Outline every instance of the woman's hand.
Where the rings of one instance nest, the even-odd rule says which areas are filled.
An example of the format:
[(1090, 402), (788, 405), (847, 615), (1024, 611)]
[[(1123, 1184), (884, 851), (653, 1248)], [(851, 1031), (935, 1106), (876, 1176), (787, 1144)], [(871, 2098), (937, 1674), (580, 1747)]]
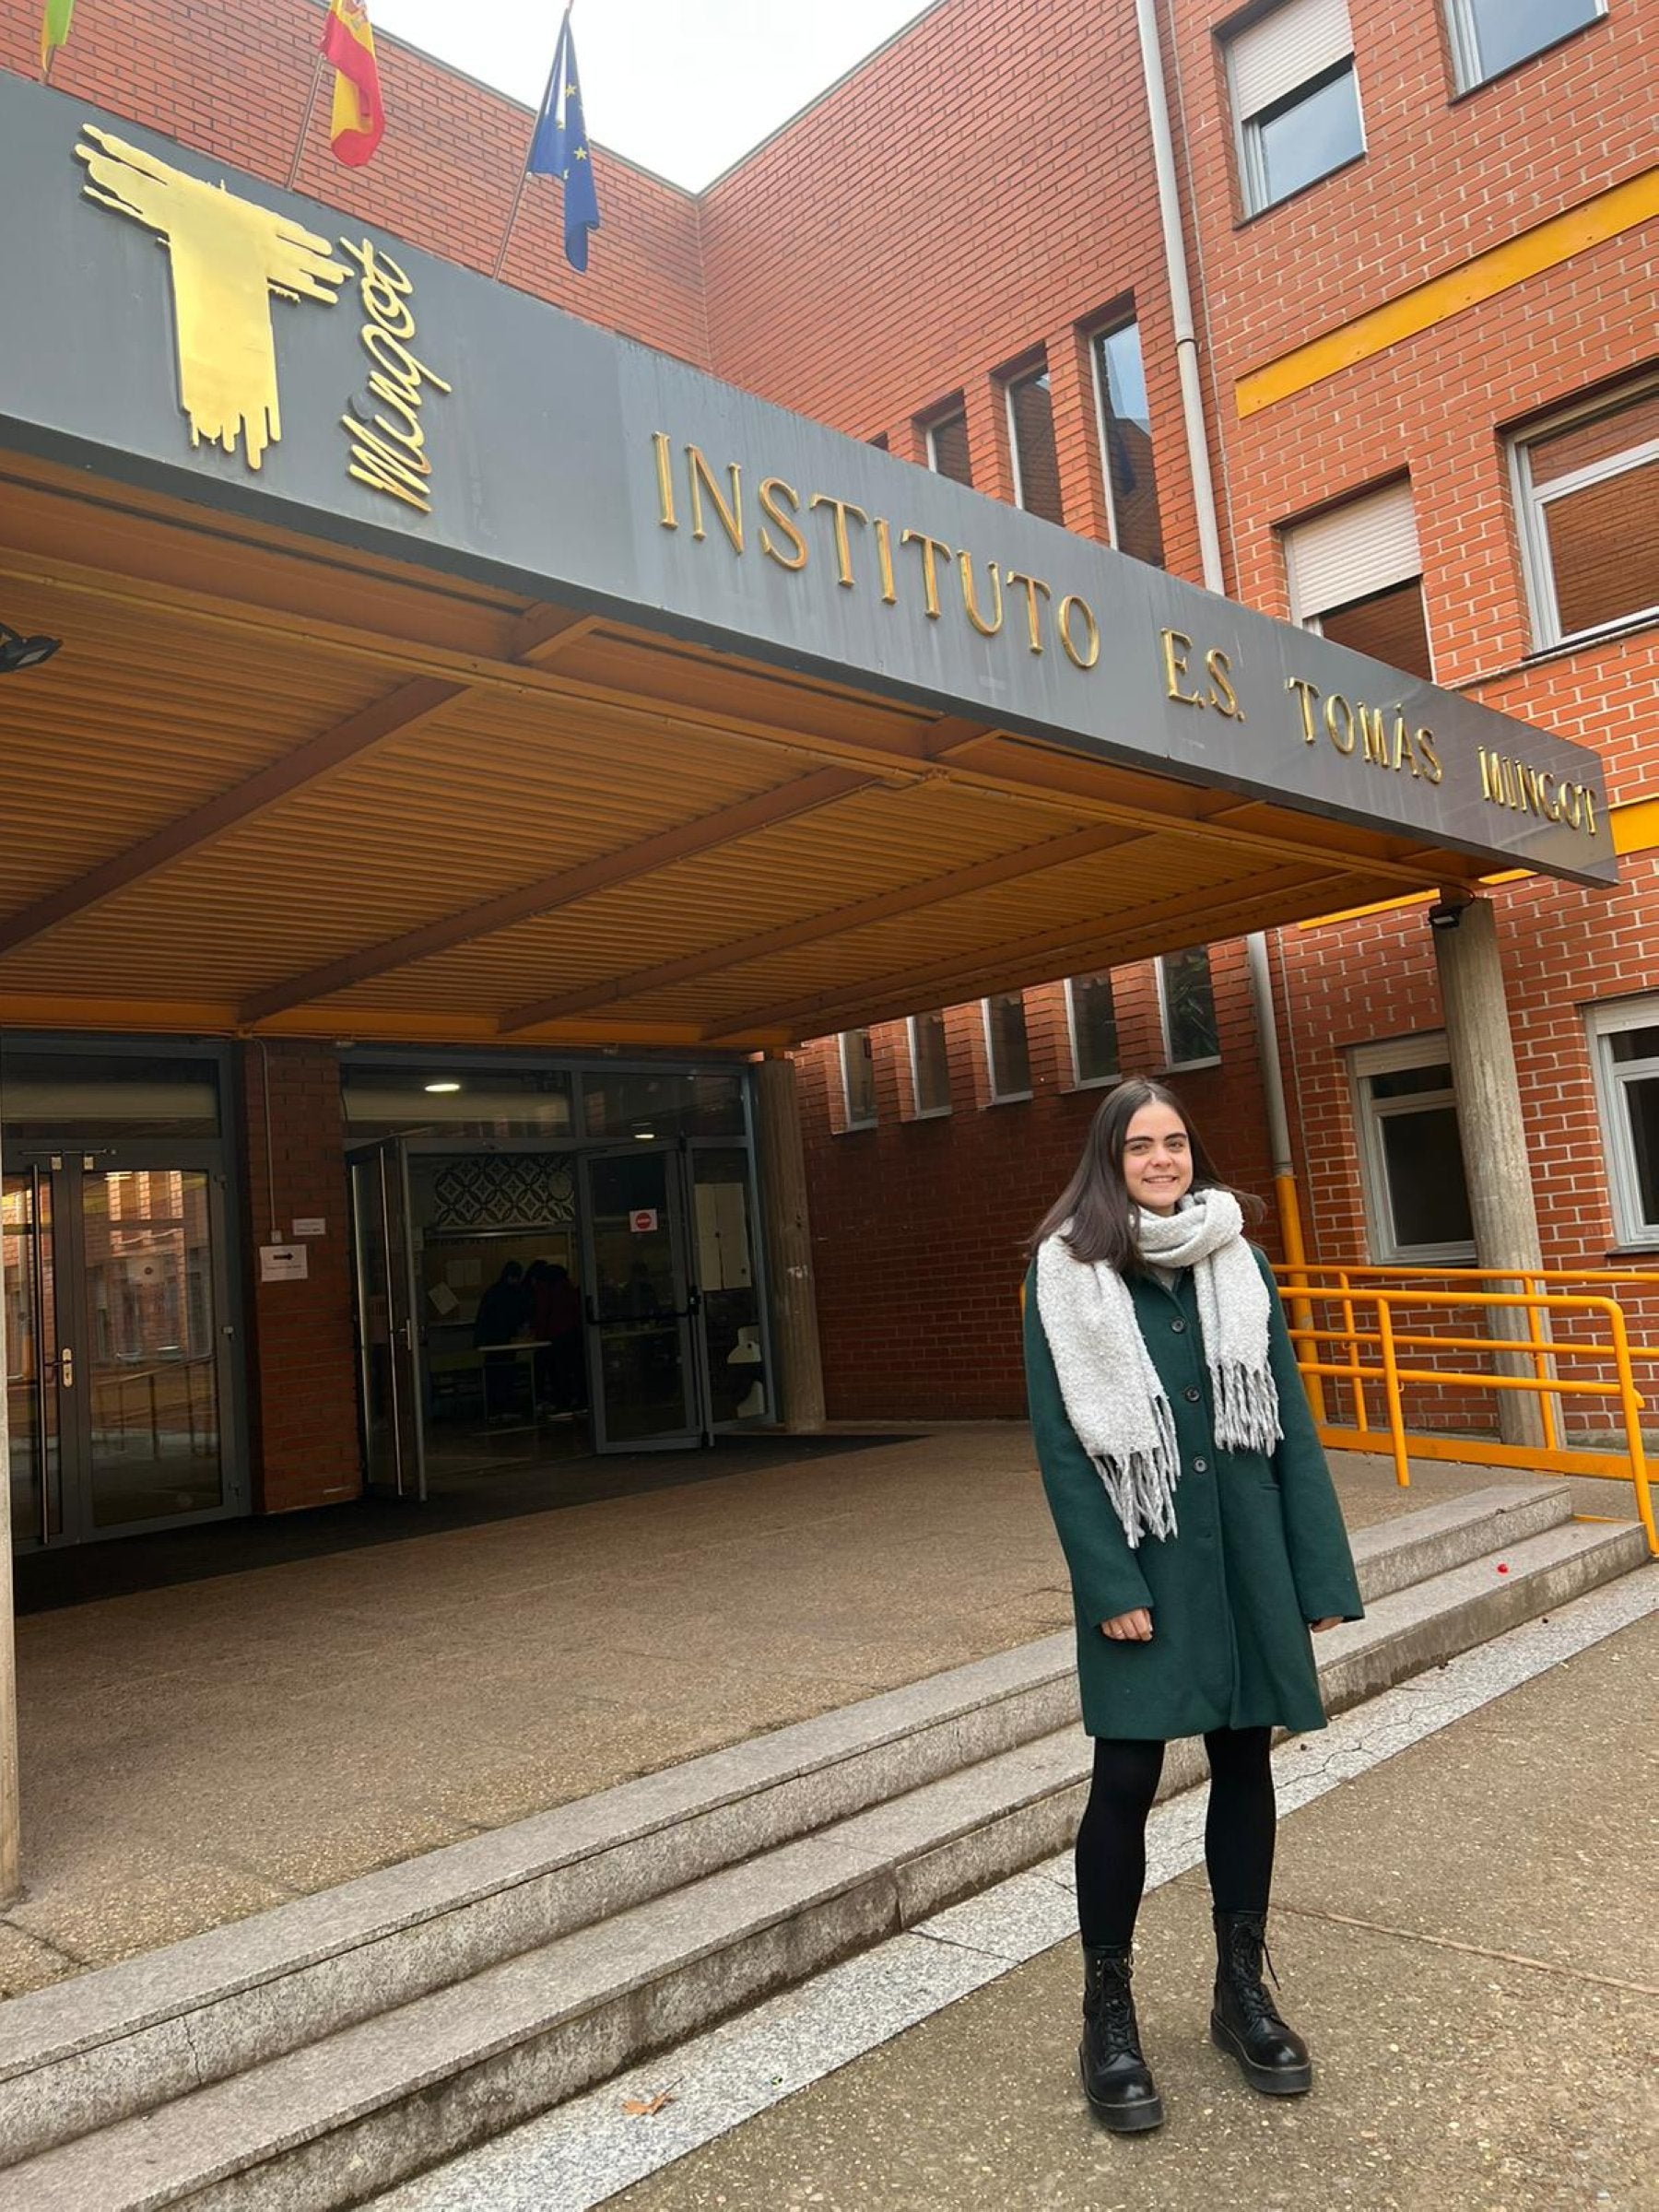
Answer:
[(1102, 1632), (1107, 1638), (1116, 1641), (1151, 1641), (1153, 1632), (1150, 1610), (1145, 1608), (1137, 1608), (1114, 1618), (1102, 1623)]
[(1310, 1623), (1312, 1633), (1323, 1632), (1342, 1624), (1342, 1617), (1327, 1617)]

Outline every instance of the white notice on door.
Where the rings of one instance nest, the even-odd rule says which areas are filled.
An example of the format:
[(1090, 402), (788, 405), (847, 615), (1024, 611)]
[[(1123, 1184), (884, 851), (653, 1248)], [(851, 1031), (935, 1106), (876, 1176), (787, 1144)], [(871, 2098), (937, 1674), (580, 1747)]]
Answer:
[(296, 1218), (292, 1223), (292, 1233), (295, 1239), (318, 1239), (326, 1235), (326, 1218), (322, 1217)]
[(260, 1277), (265, 1282), (308, 1279), (309, 1270), (309, 1249), (303, 1244), (268, 1245), (260, 1247)]

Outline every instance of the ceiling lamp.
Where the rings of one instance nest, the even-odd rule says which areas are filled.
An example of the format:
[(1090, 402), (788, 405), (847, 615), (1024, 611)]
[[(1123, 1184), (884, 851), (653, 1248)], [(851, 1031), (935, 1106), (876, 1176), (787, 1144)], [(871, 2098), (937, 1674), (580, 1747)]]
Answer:
[(23, 636), (4, 623), (0, 623), (0, 675), (18, 673), (41, 665), (59, 651), (62, 640), (44, 635)]

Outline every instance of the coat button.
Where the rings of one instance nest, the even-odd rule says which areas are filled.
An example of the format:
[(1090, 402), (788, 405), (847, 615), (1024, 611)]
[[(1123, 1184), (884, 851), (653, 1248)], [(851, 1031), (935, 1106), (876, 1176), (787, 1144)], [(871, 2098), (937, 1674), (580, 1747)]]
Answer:
[(1202, 1474), (1208, 1470), (1208, 1461), (1203, 1457), (1196, 1457), (1191, 1462), (1194, 1473)]
[(1196, 1386), (1188, 1386), (1183, 1393), (1184, 1398), (1189, 1402), (1196, 1403), (1200, 1400), (1202, 1394), (1200, 1388)]
[(1171, 1333), (1180, 1334), (1186, 1330), (1187, 1324), (1184, 1319), (1177, 1318), (1171, 1323)]

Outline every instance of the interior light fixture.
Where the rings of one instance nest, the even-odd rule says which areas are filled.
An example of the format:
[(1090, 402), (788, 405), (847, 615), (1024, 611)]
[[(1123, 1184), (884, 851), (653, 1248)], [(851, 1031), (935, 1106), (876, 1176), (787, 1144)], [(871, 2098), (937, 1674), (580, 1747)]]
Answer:
[(463, 1088), (462, 1084), (457, 1080), (445, 1079), (428, 1082), (424, 1087), (426, 1092), (430, 1094), (448, 1093), (457, 1093)]
[(58, 652), (63, 641), (42, 634), (24, 636), (4, 623), (0, 623), (0, 675), (18, 673), (41, 665)]
[(635, 1124), (631, 1133), (635, 1141), (654, 1141), (656, 1134), (653, 1128), (643, 1124)]

